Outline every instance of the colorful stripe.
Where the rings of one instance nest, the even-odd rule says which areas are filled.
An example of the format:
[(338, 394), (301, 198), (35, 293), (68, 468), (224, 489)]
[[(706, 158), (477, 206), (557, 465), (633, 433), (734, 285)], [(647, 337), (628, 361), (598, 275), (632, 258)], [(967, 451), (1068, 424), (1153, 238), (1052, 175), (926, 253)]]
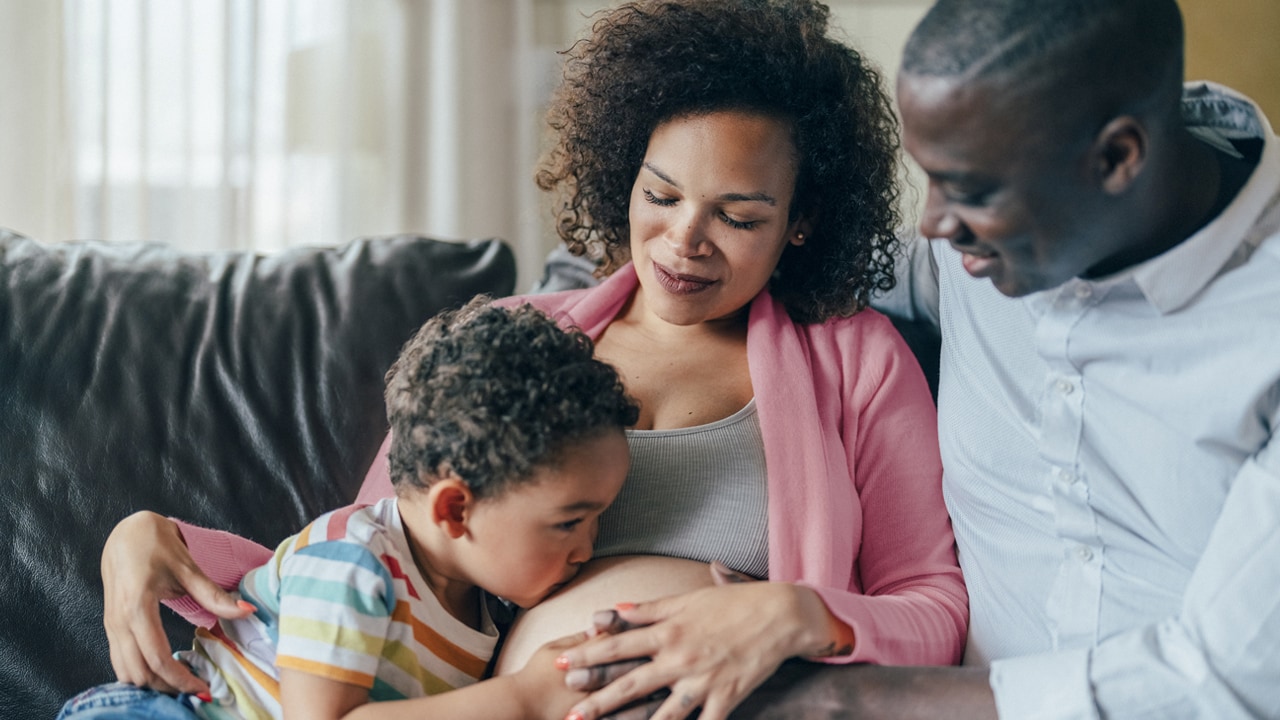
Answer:
[(287, 668), (310, 674), (361, 687), (370, 688), (374, 685), (374, 675), (349, 670), (328, 664), (290, 656), (277, 656), (277, 666), (282, 669)]
[(481, 659), (452, 643), (429, 625), (414, 617), (408, 604), (402, 602), (397, 604), (392, 613), (393, 621), (407, 624), (411, 627), (414, 641), (428, 650), (435, 656), (466, 674), (476, 677), (481, 677), (487, 668), (488, 659)]
[(351, 517), (366, 506), (359, 506), (353, 505), (332, 512), (328, 516), (328, 525), (326, 539), (332, 541), (345, 539), (347, 535), (348, 524)]
[[(278, 703), (280, 699), (279, 688), (277, 678), (260, 669), (251, 659), (245, 656), (241, 649), (228, 637), (220, 626), (216, 625), (204, 632), (210, 637), (216, 639), (221, 647), (234, 658), (241, 671), (254, 681), (256, 685), (266, 691)], [(205, 629), (201, 628), (197, 632), (197, 637)]]
[(396, 558), (387, 554), (383, 554), (380, 558), (389, 570), (391, 575), (394, 579), (403, 581), (407, 591), (412, 598), (421, 600), (421, 597), (413, 586), (407, 574), (404, 572)]
[(195, 652), (181, 654), (219, 689), (218, 697), (235, 696), (235, 706), (208, 704), (201, 717), (222, 717), (226, 711), (237, 710), (247, 718), (280, 718), (279, 668), (300, 672), (370, 689), (370, 700), (392, 700), (435, 694), (475, 682), (482, 677), (497, 638), (467, 627), (447, 612), (429, 588), (417, 590), (425, 581), (415, 565), (394, 502), (384, 501), (372, 507), (348, 508), (321, 516), (296, 535), (280, 543), (271, 562), (246, 574), (240, 585), (241, 594), (258, 609), (251, 617), (222, 621), (210, 631), (198, 631)]

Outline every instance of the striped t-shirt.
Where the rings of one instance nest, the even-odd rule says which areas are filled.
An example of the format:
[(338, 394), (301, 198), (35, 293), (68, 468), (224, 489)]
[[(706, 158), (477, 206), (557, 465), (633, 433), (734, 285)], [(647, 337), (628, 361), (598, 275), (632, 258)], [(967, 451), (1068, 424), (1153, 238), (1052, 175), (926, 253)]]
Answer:
[(370, 689), (370, 701), (396, 700), (440, 693), (479, 681), (495, 649), (498, 633), (481, 599), (482, 630), (473, 629), (447, 612), (427, 585), (412, 558), (394, 497), (370, 506), (346, 508), (326, 514), (280, 544), (270, 562), (244, 575), (239, 594), (258, 608), (255, 614), (240, 620), (222, 620), (210, 630), (198, 629), (193, 650), (177, 654), (210, 684), (214, 702), (200, 705), (197, 713), (206, 718), (276, 719), (282, 717), (277, 667), (301, 671)]

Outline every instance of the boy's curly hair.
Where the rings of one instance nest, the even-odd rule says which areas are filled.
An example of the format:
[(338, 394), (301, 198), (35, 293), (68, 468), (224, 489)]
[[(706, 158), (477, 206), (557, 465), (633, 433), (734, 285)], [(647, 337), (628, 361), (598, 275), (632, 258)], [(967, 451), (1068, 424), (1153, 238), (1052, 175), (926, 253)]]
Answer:
[(563, 81), (548, 112), (548, 122), (558, 139), (540, 165), (535, 180), (543, 191), (558, 191), (564, 200), (557, 213), (557, 231), (572, 253), (601, 259), (603, 273), (612, 272), (629, 258), (629, 197), (654, 128), (668, 120), (720, 111), (747, 111), (789, 122), (800, 163), (790, 218), (806, 215), (813, 227), (803, 246), (787, 246), (769, 288), (798, 322), (818, 322), (864, 309), (873, 292), (891, 289), (899, 223), (897, 175), (899, 141), (896, 119), (879, 73), (857, 51), (827, 36), (829, 8), (814, 0), (639, 0), (606, 12), (595, 21), (590, 37), (568, 49)]
[(390, 476), (394, 485), (425, 487), (451, 471), (464, 480), (477, 498), (493, 497), (541, 467), (554, 464), (566, 447), (636, 423), (639, 408), (626, 394), (615, 369), (593, 357), (593, 342), (579, 330), (563, 330), (544, 313), (528, 305), (507, 309), (489, 305), (489, 298), (479, 297), (458, 310), (441, 313), (425, 324), (406, 345), (387, 374), (386, 401), (392, 436), (389, 454)]

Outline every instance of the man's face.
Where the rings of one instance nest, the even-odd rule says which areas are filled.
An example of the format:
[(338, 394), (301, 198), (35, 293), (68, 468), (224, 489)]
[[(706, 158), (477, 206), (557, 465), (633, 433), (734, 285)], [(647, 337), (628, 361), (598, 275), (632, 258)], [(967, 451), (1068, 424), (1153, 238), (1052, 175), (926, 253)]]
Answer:
[(1088, 169), (1089, 137), (1067, 142), (1055, 136), (1050, 123), (1036, 120), (1048, 115), (1028, 110), (1030, 93), (1015, 94), (990, 82), (901, 74), (898, 87), (904, 147), (928, 176), (927, 200), (920, 227), (927, 239), (944, 239), (963, 254), (963, 265), (972, 277), (989, 278), (1001, 294), (1019, 296), (1054, 287), (1088, 270), (1113, 252), (1101, 238), (1100, 192)]

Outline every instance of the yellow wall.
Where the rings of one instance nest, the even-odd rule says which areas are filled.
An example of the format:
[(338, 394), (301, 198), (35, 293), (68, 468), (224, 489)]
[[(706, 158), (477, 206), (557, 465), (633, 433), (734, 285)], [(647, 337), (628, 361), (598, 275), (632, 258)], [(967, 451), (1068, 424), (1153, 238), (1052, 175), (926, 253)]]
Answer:
[(1280, 126), (1280, 0), (1178, 0), (1185, 19), (1187, 39), (1187, 78), (1193, 80), (1207, 79), (1226, 84), (1253, 98), (1268, 116), (1273, 126)]

